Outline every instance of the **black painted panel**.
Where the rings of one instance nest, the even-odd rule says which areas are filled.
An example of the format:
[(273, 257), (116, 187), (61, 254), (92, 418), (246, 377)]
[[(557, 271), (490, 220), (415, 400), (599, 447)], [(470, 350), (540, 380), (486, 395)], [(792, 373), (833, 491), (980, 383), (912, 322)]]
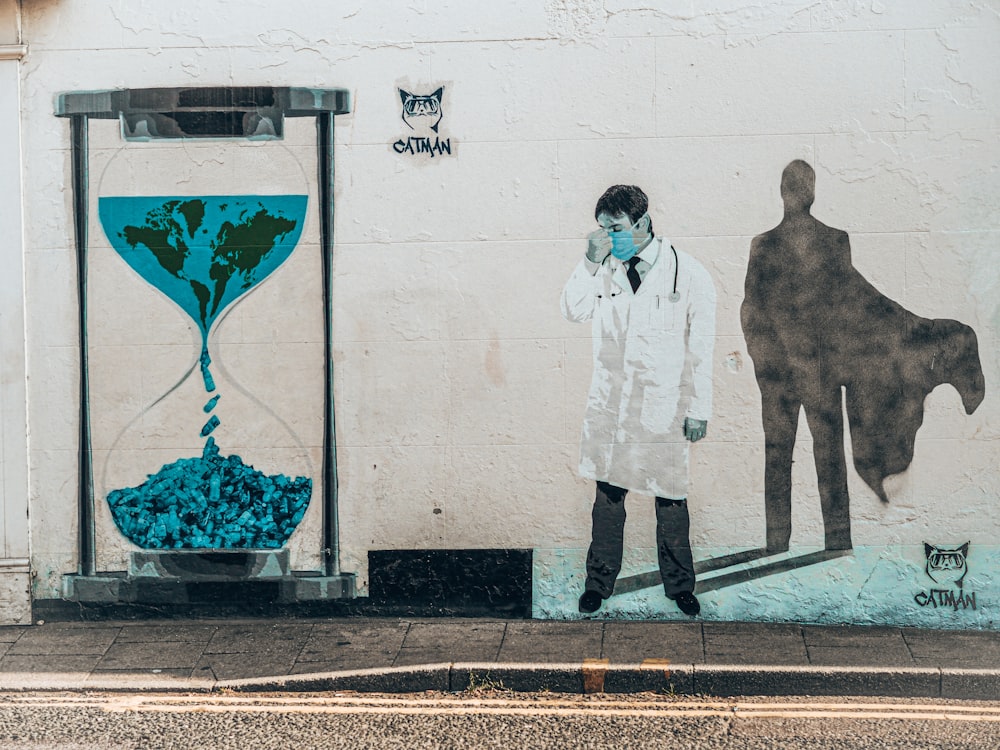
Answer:
[(205, 582), (190, 582), (186, 584), (188, 600), (193, 603), (202, 602), (227, 602), (231, 601), (240, 602), (275, 602), (281, 597), (281, 581), (250, 581), (216, 582)]
[(428, 614), (494, 614), (508, 616), (530, 616), (532, 588), (532, 549), (473, 549), (465, 550), (369, 550), (369, 595), (373, 604)]

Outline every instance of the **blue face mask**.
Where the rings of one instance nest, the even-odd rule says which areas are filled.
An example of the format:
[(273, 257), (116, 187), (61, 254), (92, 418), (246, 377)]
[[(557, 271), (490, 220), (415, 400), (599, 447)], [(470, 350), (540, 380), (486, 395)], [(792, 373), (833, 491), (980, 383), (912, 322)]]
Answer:
[(626, 261), (633, 257), (638, 251), (638, 247), (635, 243), (632, 230), (622, 231), (608, 232), (613, 244), (611, 254), (618, 259), (622, 261)]

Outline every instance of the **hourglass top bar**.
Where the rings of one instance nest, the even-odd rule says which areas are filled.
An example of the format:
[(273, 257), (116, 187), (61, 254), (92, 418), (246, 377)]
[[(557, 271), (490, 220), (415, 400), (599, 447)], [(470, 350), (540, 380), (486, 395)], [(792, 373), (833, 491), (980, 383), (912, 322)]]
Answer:
[(61, 93), (56, 98), (55, 116), (64, 117), (82, 116), (95, 119), (121, 119), (123, 136), (128, 140), (143, 140), (189, 138), (227, 138), (282, 139), (284, 117), (315, 116), (324, 113), (338, 115), (350, 112), (350, 95), (348, 90), (263, 86), (221, 86), (126, 89)]

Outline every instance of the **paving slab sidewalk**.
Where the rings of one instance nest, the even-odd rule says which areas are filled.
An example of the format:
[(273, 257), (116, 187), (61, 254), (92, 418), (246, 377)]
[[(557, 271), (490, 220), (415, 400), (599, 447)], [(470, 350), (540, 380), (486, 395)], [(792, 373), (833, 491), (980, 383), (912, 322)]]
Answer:
[(350, 617), (307, 620), (274, 619), (59, 622), (33, 626), (0, 627), (0, 690), (258, 691), (348, 690), (385, 692), (474, 689), (483, 687), (578, 692), (629, 692), (652, 690), (718, 695), (777, 694), (918, 696), (1000, 700), (1000, 634), (983, 631), (939, 631), (889, 627), (819, 626), (778, 623), (567, 621)]

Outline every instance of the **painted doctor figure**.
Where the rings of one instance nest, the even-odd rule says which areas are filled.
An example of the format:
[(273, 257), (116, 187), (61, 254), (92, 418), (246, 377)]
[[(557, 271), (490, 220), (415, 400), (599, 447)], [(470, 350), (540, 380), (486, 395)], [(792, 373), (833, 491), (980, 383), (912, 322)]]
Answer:
[(580, 475), (596, 481), (596, 495), (592, 513), (592, 539), (586, 560), (587, 578), (578, 606), (582, 613), (594, 613), (612, 593), (622, 564), (626, 493), (630, 491), (655, 497), (657, 558), (665, 593), (688, 616), (698, 615), (701, 606), (694, 594), (695, 578), (689, 538), (688, 487), (689, 445), (705, 436), (712, 409), (712, 368), (715, 332), (716, 292), (708, 271), (690, 256), (674, 249), (668, 240), (654, 235), (646, 194), (636, 186), (613, 185), (597, 201), (595, 216), (600, 228), (589, 235), (587, 249), (562, 292), (562, 315), (571, 322), (591, 321), (593, 336), (593, 373), (582, 430)]

